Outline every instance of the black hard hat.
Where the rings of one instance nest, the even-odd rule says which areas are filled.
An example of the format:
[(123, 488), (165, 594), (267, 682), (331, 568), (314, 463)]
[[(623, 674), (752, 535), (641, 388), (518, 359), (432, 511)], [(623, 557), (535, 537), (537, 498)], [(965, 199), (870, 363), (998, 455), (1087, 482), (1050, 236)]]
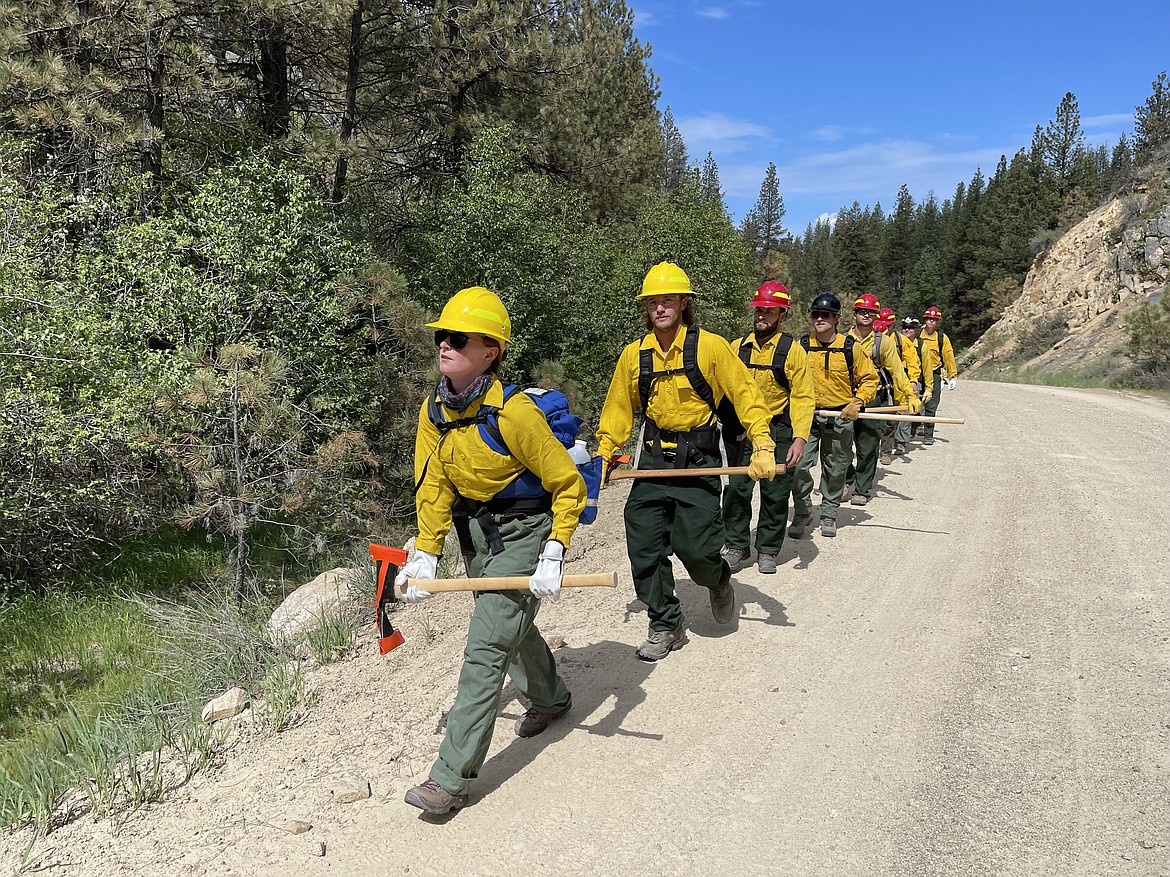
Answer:
[(920, 327), (921, 323), (917, 317), (911, 315), (903, 318), (901, 323), (904, 328)]
[(822, 292), (814, 299), (809, 308), (809, 312), (818, 311), (828, 311), (834, 314), (840, 314), (841, 308), (840, 300), (835, 294), (828, 292)]

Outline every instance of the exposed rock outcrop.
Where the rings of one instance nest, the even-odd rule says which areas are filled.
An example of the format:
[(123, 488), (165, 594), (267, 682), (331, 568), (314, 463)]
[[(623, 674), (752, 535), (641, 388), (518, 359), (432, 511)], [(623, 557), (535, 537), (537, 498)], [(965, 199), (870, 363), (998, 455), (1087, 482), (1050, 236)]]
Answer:
[(1068, 231), (1030, 270), (1021, 295), (1002, 316), (966, 353), (962, 365), (968, 371), (991, 369), (1010, 361), (1019, 364), (1021, 350), (1027, 350), (1031, 336), (1039, 327), (1057, 324), (1051, 334), (1056, 343), (1024, 363), (1025, 368), (1048, 372), (1070, 369), (1091, 369), (1103, 375), (1127, 366), (1125, 317), (1147, 300), (1157, 300), (1170, 280), (1170, 210), (1163, 185), (1151, 185), (1110, 201)]

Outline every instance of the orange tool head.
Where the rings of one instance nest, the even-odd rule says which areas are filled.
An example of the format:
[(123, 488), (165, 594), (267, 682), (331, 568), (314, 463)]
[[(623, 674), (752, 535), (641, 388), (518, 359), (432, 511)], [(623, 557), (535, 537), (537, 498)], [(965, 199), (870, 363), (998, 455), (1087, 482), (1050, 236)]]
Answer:
[(397, 602), (394, 585), (394, 580), (401, 566), (406, 563), (408, 555), (403, 549), (371, 543), (369, 553), (375, 563), (377, 580), (376, 607), (376, 623), (379, 640), (379, 654), (384, 655), (405, 642), (401, 631), (395, 630), (390, 622), (387, 610), (387, 604)]

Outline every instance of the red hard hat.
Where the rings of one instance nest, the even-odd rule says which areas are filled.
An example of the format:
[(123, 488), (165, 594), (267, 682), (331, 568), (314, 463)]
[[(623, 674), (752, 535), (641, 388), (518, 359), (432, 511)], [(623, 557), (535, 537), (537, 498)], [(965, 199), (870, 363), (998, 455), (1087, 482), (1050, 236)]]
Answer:
[(855, 310), (859, 309), (870, 310), (876, 312), (880, 311), (880, 303), (877, 297), (869, 292), (858, 297), (853, 304)]
[(939, 308), (935, 306), (931, 306), (923, 313), (923, 319), (941, 319), (943, 315)]
[(891, 308), (885, 307), (880, 310), (878, 317), (879, 320), (891, 323), (895, 320), (895, 313)]
[(786, 310), (790, 307), (791, 301), (787, 288), (778, 281), (767, 281), (758, 288), (754, 298), (750, 301), (750, 306), (767, 308), (778, 307)]

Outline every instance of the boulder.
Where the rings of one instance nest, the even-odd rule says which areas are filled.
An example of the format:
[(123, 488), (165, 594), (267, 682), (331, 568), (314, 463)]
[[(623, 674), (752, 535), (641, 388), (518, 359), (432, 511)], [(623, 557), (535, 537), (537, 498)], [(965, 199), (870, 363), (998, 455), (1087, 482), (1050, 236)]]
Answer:
[(247, 693), (241, 688), (233, 687), (218, 697), (206, 704), (201, 713), (201, 720), (206, 723), (211, 723), (236, 716), (244, 710), (248, 704), (249, 700)]
[(271, 615), (267, 625), (271, 636), (277, 640), (295, 640), (304, 636), (318, 621), (323, 615), (336, 610), (350, 598), (355, 584), (362, 574), (359, 570), (347, 568), (336, 568), (323, 573), (290, 593)]

